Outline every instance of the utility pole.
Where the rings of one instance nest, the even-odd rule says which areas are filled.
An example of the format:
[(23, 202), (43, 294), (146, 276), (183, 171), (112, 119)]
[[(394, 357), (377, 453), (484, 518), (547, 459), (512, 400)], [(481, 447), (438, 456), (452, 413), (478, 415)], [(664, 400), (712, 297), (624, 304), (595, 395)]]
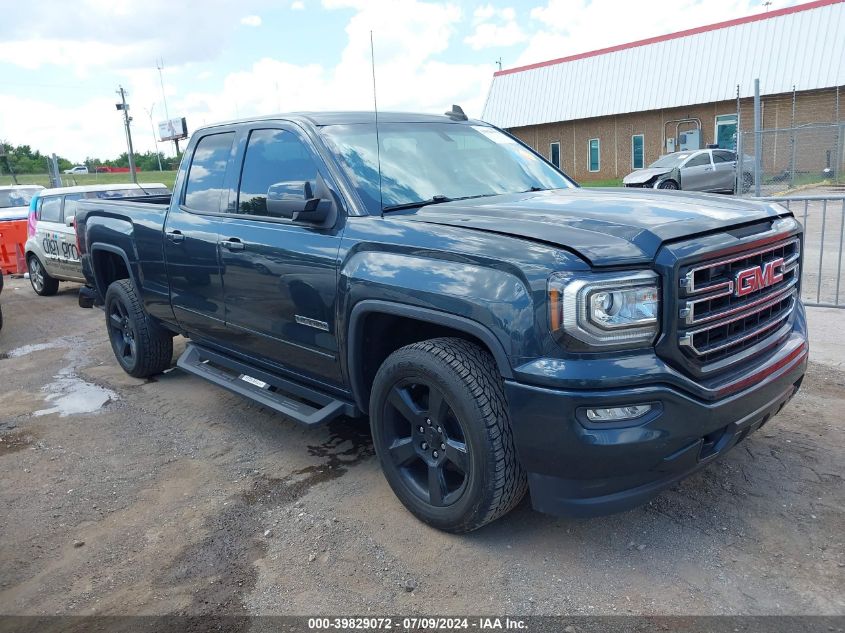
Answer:
[(134, 159), (134, 154), (131, 136), (130, 124), (132, 120), (128, 113), (130, 107), (126, 102), (126, 91), (120, 86), (117, 92), (121, 98), (121, 103), (116, 104), (116, 109), (123, 112), (124, 121), (128, 152), (128, 160), (131, 177), (133, 182), (137, 184), (137, 177)]
[(154, 102), (149, 109), (144, 108), (146, 113), (147, 113), (150, 120), (151, 130), (153, 137), (155, 148), (156, 155), (158, 163), (159, 171), (163, 171), (162, 167), (161, 158), (158, 148), (158, 143), (154, 125), (153, 122), (153, 115), (154, 109), (156, 104)]
[[(163, 59), (157, 59), (156, 65), (159, 75), (162, 97), (165, 113), (166, 120), (169, 122), (170, 120), (166, 97), (162, 71), (163, 71)], [(179, 149), (178, 140), (174, 139), (174, 143), (177, 159), (179, 155)]]
[(498, 66), (498, 70), (501, 71), (502, 69), (502, 65), (503, 61), (501, 55), (495, 62)]

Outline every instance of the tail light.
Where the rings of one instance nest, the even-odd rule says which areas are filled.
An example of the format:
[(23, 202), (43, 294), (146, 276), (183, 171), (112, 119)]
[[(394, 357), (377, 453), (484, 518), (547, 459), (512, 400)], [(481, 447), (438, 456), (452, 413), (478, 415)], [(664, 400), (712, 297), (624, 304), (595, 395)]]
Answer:
[(82, 244), (80, 236), (79, 225), (78, 221), (74, 221), (73, 225), (74, 229), (76, 245), (78, 253), (81, 257), (82, 251)]

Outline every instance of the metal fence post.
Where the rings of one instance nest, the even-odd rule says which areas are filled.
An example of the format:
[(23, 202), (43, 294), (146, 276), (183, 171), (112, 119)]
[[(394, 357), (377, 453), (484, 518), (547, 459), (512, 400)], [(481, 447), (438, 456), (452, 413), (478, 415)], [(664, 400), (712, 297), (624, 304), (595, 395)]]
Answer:
[(791, 147), (790, 170), (790, 188), (794, 186), (795, 174), (796, 147), (795, 126), (796, 96), (796, 91), (795, 86), (793, 86), (792, 97), (792, 107), (790, 127), (791, 129)]
[(761, 193), (761, 169), (762, 145), (760, 91), (760, 85), (759, 78), (754, 80), (754, 130), (755, 138), (754, 171), (755, 197), (760, 197)]

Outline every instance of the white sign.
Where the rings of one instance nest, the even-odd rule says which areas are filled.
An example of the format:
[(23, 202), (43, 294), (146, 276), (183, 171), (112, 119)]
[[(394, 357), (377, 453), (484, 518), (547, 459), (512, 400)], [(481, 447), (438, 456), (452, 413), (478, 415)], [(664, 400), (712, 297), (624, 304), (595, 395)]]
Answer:
[(177, 140), (187, 138), (187, 128), (186, 119), (184, 118), (177, 118), (159, 122), (158, 126), (159, 134), (160, 141)]

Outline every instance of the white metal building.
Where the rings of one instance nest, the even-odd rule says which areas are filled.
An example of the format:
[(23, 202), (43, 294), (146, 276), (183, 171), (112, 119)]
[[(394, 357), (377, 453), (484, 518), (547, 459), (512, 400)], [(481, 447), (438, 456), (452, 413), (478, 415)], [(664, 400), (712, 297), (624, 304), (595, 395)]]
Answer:
[[(839, 87), (845, 86), (845, 0), (818, 0), (814, 2), (549, 61), (495, 72), (482, 117), (517, 134), (577, 177), (616, 177), (667, 152), (667, 140), (698, 125), (702, 145), (712, 143), (729, 147), (737, 129), (737, 98), (752, 98), (754, 78), (760, 78), (763, 96), (801, 93), (799, 117), (828, 122), (839, 121)], [(699, 121), (676, 129), (666, 123), (685, 119)], [(810, 99), (814, 93), (829, 94), (828, 99)], [(579, 144), (570, 157), (567, 142)], [(614, 149), (613, 170), (607, 152)], [(629, 133), (620, 138), (620, 125)], [(742, 121), (739, 125), (746, 129), (751, 121)]]

